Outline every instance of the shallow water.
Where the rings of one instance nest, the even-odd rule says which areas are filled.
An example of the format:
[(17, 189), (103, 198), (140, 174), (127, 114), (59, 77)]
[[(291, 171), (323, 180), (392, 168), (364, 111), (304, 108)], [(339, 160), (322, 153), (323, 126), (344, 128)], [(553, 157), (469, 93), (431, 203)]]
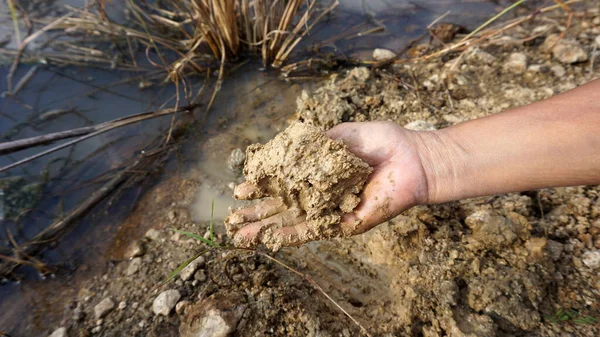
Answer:
[[(226, 80), (209, 115), (205, 116), (202, 110), (196, 114), (197, 122), (189, 139), (183, 146), (183, 159), (177, 158), (184, 165), (168, 165), (164, 174), (168, 176), (174, 169), (195, 177), (200, 176), (202, 183), (192, 210), (193, 221), (205, 221), (211, 218), (211, 202), (215, 203), (214, 218), (219, 221), (226, 216), (228, 207), (235, 206), (229, 185), (240, 180), (226, 165), (232, 150), (257, 142), (265, 142), (284, 127), (286, 119), (294, 113), (296, 98), (301, 91), (313, 89), (316, 80), (293, 83), (276, 79), (276, 72), (258, 72), (259, 65), (249, 64)], [(0, 135), (4, 136), (13, 129), (10, 139), (18, 139), (102, 122), (132, 114), (173, 105), (174, 88), (170, 86), (154, 86), (145, 90), (138, 89), (139, 75), (94, 69), (45, 67), (39, 70), (16, 98), (2, 98), (0, 105)], [(115, 240), (133, 240), (115, 236), (124, 217), (131, 211), (143, 190), (143, 185), (126, 189), (113, 206), (103, 203), (95, 207), (94, 211), (78, 221), (76, 226), (60, 242), (41, 257), (44, 261), (61, 266), (56, 274), (45, 280), (29, 268), (20, 268), (17, 273), (25, 279), (18, 284), (12, 281), (0, 286), (0, 307), (11, 309), (0, 312), (0, 330), (17, 335), (43, 334), (55, 327), (80, 281), (101, 271), (109, 259), (108, 249)], [(28, 197), (36, 211), (27, 213), (18, 224), (11, 220), (0, 220), (0, 250), (12, 247), (6, 234), (9, 228), (19, 244), (26, 241), (89, 195), (105, 181), (99, 178), (106, 172), (120, 167), (168, 129), (171, 119), (167, 117), (141, 123), (96, 137), (13, 170), (0, 176), (22, 177), (21, 187), (30, 184), (39, 184)], [(324, 52), (341, 53), (347, 57), (370, 58), (373, 48), (382, 47), (398, 51), (425, 32), (424, 28), (436, 18), (450, 10), (444, 21), (464, 25), (472, 29), (494, 10), (496, 5), (487, 1), (373, 1), (350, 0), (342, 1), (335, 14), (316, 28), (297, 50), (297, 57), (306, 56), (312, 44), (325, 44)], [(75, 112), (31, 126), (36, 116), (55, 109), (69, 110)], [(0, 167), (36, 153), (40, 149), (31, 149), (8, 156), (0, 156)], [(0, 39), (13, 28), (4, 16), (0, 23)], [(29, 71), (31, 66), (21, 66), (15, 76), (15, 83)], [(0, 67), (0, 77), (5, 78), (9, 69)], [(0, 92), (7, 89), (5, 81), (0, 81)], [(132, 83), (114, 84), (130, 77)], [(29, 319), (21, 319), (26, 311)], [(68, 1), (77, 4), (83, 1)], [(16, 129), (22, 123), (28, 124)]]

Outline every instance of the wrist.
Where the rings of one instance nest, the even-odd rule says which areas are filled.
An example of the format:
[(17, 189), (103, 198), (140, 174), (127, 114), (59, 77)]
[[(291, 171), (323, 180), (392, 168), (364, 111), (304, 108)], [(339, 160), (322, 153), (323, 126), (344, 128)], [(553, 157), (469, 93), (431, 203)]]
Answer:
[(419, 156), (423, 171), (425, 182), (426, 190), (423, 194), (424, 198), (418, 202), (421, 204), (434, 204), (457, 200), (466, 197), (467, 192), (470, 181), (466, 181), (463, 178), (468, 170), (469, 154), (467, 150), (457, 140), (453, 138), (449, 129), (431, 131), (418, 131), (413, 133), (415, 141), (416, 150)]

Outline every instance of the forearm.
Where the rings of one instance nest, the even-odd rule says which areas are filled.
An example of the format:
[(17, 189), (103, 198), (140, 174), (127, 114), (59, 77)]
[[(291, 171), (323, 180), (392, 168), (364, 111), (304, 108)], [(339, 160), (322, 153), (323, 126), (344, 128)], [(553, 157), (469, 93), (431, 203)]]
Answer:
[(536, 189), (546, 187), (567, 186), (589, 184), (600, 184), (600, 79), (571, 91), (544, 101), (436, 131), (421, 134), (419, 144), (422, 149), (422, 163), (427, 176), (428, 202), (437, 203), (471, 197)]

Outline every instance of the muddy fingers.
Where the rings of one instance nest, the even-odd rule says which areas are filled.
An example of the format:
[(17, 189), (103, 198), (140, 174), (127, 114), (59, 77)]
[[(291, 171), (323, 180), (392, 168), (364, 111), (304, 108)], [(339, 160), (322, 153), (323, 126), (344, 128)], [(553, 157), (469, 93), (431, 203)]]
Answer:
[(240, 228), (229, 233), (234, 235), (234, 241), (238, 246), (247, 247), (261, 243), (265, 243), (270, 240), (264, 236), (270, 228), (277, 228), (286, 225), (294, 225), (305, 221), (306, 217), (305, 213), (296, 208), (292, 208), (279, 213), (259, 221), (241, 224)]
[(248, 200), (257, 199), (261, 198), (265, 196), (262, 190), (258, 187), (253, 184), (248, 182), (245, 182), (235, 186), (233, 198), (240, 200)]
[(247, 223), (258, 221), (284, 211), (286, 207), (281, 198), (273, 198), (271, 199), (267, 199), (254, 205), (236, 210), (225, 219), (225, 223), (227, 227), (235, 228), (239, 225), (243, 225)]

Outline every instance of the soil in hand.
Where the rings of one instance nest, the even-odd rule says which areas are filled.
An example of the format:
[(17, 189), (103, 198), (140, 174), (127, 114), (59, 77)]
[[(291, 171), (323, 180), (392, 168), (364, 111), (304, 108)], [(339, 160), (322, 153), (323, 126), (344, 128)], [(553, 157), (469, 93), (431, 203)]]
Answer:
[[(247, 148), (244, 172), (247, 181), (259, 189), (256, 197), (263, 196), (277, 198), (282, 201), (284, 212), (263, 220), (264, 225), (252, 241), (241, 239), (236, 243), (243, 246), (250, 246), (260, 242), (273, 249), (277, 249), (288, 242), (289, 238), (273, 230), (284, 224), (306, 222), (307, 230), (301, 234), (301, 241), (324, 239), (345, 235), (340, 227), (341, 215), (352, 211), (360, 202), (359, 194), (362, 190), (372, 170), (368, 164), (353, 154), (341, 140), (332, 140), (319, 128), (296, 122), (279, 134), (265, 145), (255, 144)], [(229, 234), (233, 235), (246, 220), (233, 213), (227, 221)]]

